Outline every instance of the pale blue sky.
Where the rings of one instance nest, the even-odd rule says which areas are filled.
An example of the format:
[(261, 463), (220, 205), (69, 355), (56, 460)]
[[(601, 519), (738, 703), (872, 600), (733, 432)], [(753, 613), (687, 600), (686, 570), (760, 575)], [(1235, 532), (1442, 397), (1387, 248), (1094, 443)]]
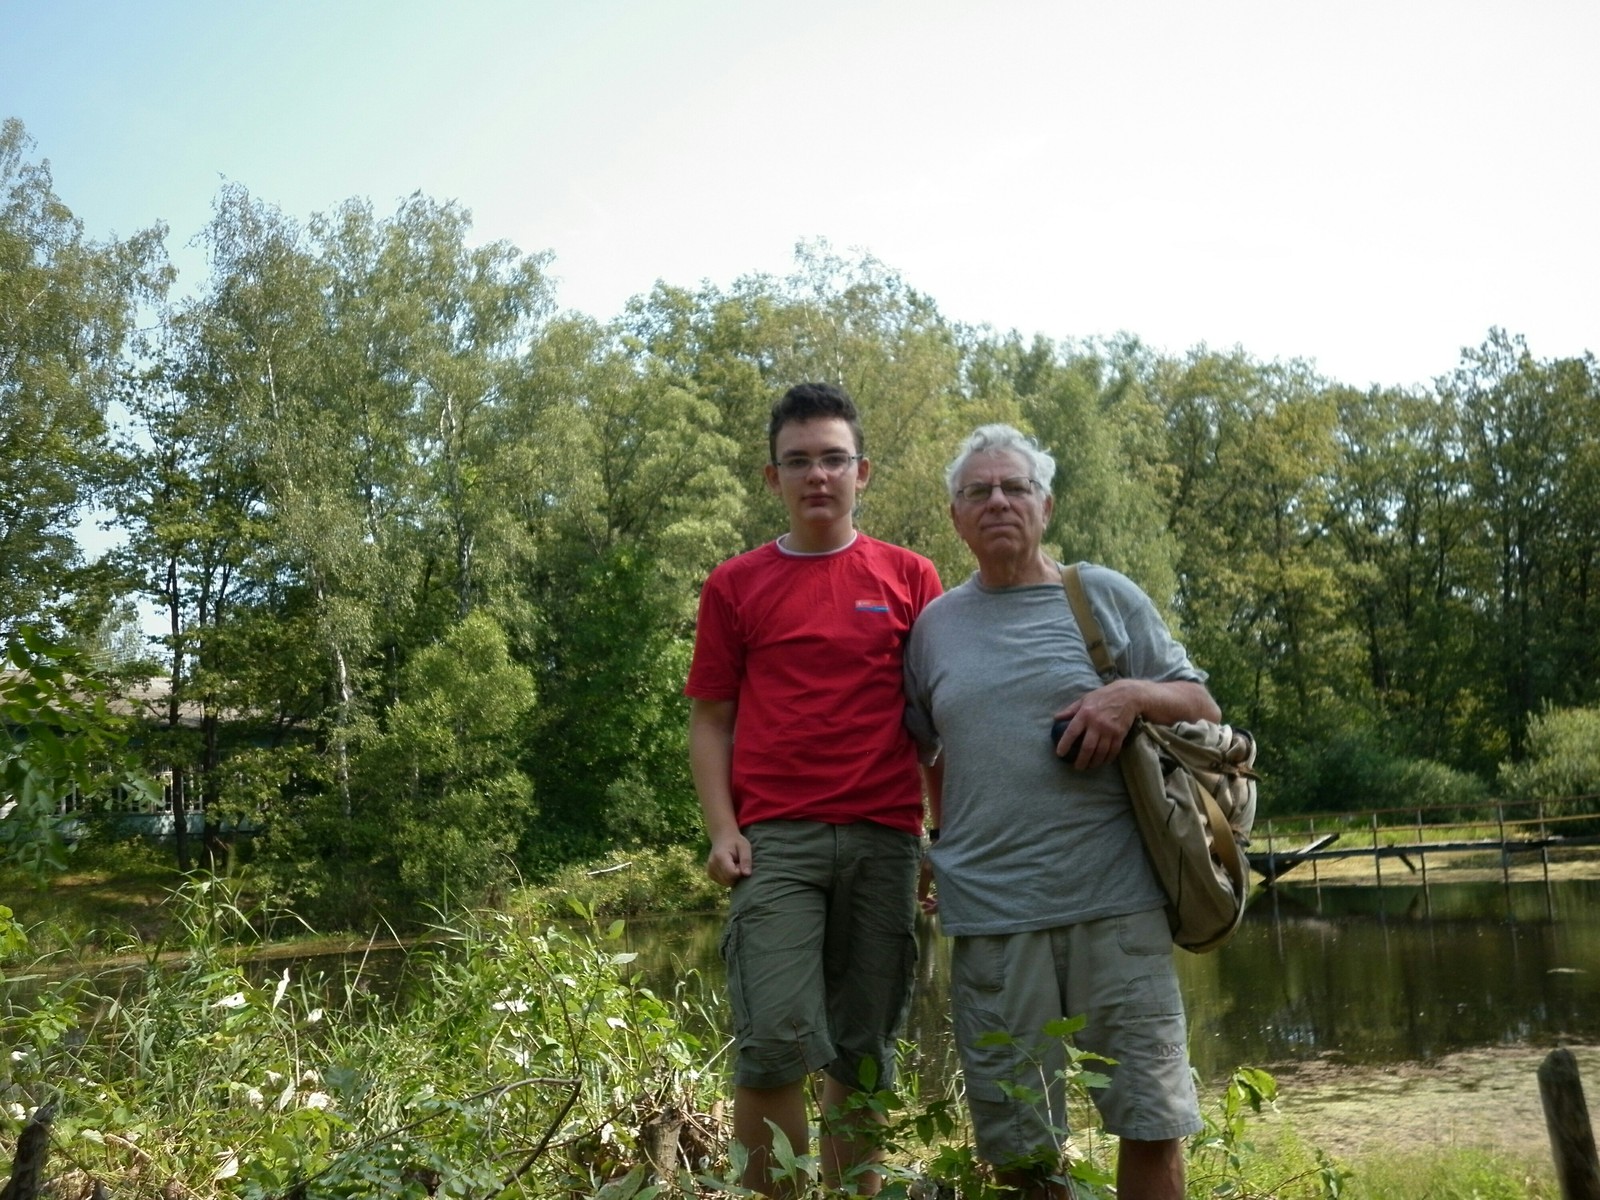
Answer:
[(800, 238), (873, 252), (957, 319), (1064, 338), (1130, 331), (1163, 350), (1240, 345), (1260, 358), (1305, 357), (1342, 382), (1417, 384), (1444, 373), (1495, 324), (1526, 336), (1540, 358), (1600, 350), (1600, 5), (1588, 0), (1086, 0), (810, 0), (805, 4), (723, 0), (457, 0), (452, 4), (399, 0), (0, 0), (0, 116), (19, 116), (53, 170), (56, 190), (95, 236), (124, 235), (163, 219), (186, 284), (202, 269), (188, 243), (203, 225), (220, 182), (235, 181), (299, 219), (363, 195), (384, 215), (415, 189), (471, 208), (479, 236), (555, 253), (561, 303), (607, 319), (659, 279), (686, 285), (787, 268)]

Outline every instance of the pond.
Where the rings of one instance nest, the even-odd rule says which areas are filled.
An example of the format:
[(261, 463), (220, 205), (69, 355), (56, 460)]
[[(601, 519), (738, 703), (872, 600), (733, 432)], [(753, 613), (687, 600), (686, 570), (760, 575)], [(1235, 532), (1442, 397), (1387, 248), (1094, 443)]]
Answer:
[[(1600, 881), (1566, 881), (1549, 883), (1435, 884), (1427, 892), (1409, 886), (1313, 888), (1283, 884), (1257, 892), (1235, 939), (1211, 955), (1178, 954), (1178, 968), (1190, 1016), (1191, 1059), (1204, 1080), (1218, 1080), (1243, 1064), (1270, 1065), (1321, 1059), (1359, 1066), (1431, 1060), (1458, 1050), (1600, 1039)], [(721, 918), (705, 916), (635, 920), (625, 935), (653, 980), (663, 985), (695, 969), (718, 988), (723, 972), (716, 952)], [(921, 925), (922, 962), (906, 1039), (917, 1046), (923, 1072), (938, 1077), (952, 1060), (944, 995), (950, 944), (931, 919)]]

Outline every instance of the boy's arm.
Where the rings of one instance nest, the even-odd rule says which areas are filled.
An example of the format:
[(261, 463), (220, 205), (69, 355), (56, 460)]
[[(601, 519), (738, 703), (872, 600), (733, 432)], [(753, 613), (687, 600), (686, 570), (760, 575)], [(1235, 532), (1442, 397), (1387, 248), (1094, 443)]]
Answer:
[(751, 847), (738, 828), (731, 790), (732, 751), (737, 701), (691, 698), (688, 740), (691, 772), (700, 802), (711, 849), (706, 866), (707, 874), (719, 884), (730, 887), (741, 878), (751, 873)]

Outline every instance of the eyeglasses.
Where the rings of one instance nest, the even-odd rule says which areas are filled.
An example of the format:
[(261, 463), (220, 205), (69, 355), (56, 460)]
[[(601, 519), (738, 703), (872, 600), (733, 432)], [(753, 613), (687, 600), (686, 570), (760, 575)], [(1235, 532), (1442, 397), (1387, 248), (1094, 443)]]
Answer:
[(992, 483), (974, 482), (958, 488), (955, 493), (957, 499), (970, 505), (984, 504), (988, 501), (997, 486), (1008, 500), (1018, 500), (1031, 497), (1039, 485), (1034, 479), (1023, 477), (1011, 477)]
[(829, 452), (814, 458), (803, 455), (790, 455), (772, 464), (786, 474), (793, 476), (801, 476), (807, 474), (815, 467), (820, 467), (824, 473), (831, 476), (839, 474), (864, 457), (863, 455), (852, 455), (841, 452)]

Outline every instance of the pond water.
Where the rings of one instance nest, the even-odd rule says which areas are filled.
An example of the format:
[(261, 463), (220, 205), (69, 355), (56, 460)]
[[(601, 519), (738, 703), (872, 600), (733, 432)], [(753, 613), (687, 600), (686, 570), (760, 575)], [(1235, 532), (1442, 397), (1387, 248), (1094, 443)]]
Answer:
[[(1304, 888), (1281, 883), (1271, 891), (1258, 890), (1235, 939), (1206, 956), (1178, 952), (1178, 967), (1190, 1018), (1191, 1058), (1203, 1078), (1216, 1081), (1242, 1064), (1273, 1065), (1316, 1059), (1366, 1065), (1432, 1060), (1458, 1050), (1563, 1041), (1600, 1041), (1600, 881), (1433, 885), (1425, 896), (1419, 886)], [(693, 969), (718, 988), (723, 972), (717, 953), (720, 917), (635, 920), (625, 935), (653, 979), (663, 984)], [(937, 1078), (952, 1062), (944, 998), (950, 946), (932, 919), (922, 923), (920, 975), (906, 1038), (917, 1047), (923, 1071)]]

